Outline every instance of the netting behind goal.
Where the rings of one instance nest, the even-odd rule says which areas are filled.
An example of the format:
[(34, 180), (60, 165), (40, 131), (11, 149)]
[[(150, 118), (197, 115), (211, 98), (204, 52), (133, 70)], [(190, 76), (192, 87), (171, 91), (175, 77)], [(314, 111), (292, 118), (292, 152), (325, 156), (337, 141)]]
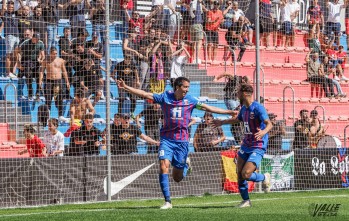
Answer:
[[(49, 1), (13, 1), (5, 0), (1, 11), (2, 31), (0, 42), (1, 69), (0, 86), (0, 178), (0, 206), (9, 207), (102, 201), (108, 200), (108, 150), (110, 150), (111, 177), (110, 190), (111, 200), (161, 198), (158, 155), (160, 136), (171, 137), (175, 140), (187, 140), (193, 172), (179, 184), (170, 179), (171, 197), (206, 194), (239, 193), (236, 167), (237, 153), (247, 129), (242, 123), (215, 128), (210, 125), (213, 119), (229, 119), (229, 115), (205, 112), (196, 108), (188, 115), (185, 108), (176, 108), (171, 112), (154, 101), (134, 95), (123, 88), (127, 85), (144, 91), (141, 95), (148, 93), (160, 94), (172, 90), (176, 78), (183, 76), (190, 80), (189, 92), (195, 101), (223, 109), (240, 110), (240, 100), (237, 93), (241, 84), (252, 84), (255, 90), (254, 99), (259, 99), (266, 109), (274, 127), (269, 133), (268, 149), (258, 171), (271, 174), (271, 191), (283, 191), (340, 188), (348, 187), (349, 162), (345, 147), (347, 139), (345, 129), (349, 122), (347, 69), (347, 35), (344, 23), (348, 9), (343, 6), (337, 24), (322, 1), (320, 7), (313, 7), (309, 1), (282, 1), (276, 3), (265, 0), (259, 2), (260, 42), (256, 42), (255, 1), (249, 1), (160, 1), (134, 1), (130, 0), (110, 1), (108, 13), (105, 0)], [(183, 121), (190, 126), (174, 135), (169, 132), (160, 133), (160, 128)], [(249, 191), (261, 192), (259, 184), (249, 183)], [(256, 44), (259, 48), (260, 67), (256, 68)], [(190, 107), (192, 100), (184, 99), (181, 103)], [(161, 104), (159, 96), (154, 99)]]

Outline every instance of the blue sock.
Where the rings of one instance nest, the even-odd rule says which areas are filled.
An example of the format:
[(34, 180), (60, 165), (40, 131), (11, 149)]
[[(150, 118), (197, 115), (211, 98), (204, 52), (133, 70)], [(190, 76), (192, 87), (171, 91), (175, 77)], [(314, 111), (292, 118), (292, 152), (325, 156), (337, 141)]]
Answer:
[(264, 181), (265, 178), (264, 174), (253, 172), (250, 177), (249, 180), (250, 181), (257, 182)]
[(159, 174), (159, 180), (160, 186), (166, 202), (171, 202), (170, 195), (169, 177), (169, 174)]
[(183, 178), (186, 177), (189, 166), (188, 168), (188, 164), (185, 164), (184, 168), (183, 169)]
[(242, 180), (244, 181), (239, 181), (238, 183), (240, 194), (243, 200), (247, 200), (249, 199), (248, 188), (248, 184), (246, 180)]

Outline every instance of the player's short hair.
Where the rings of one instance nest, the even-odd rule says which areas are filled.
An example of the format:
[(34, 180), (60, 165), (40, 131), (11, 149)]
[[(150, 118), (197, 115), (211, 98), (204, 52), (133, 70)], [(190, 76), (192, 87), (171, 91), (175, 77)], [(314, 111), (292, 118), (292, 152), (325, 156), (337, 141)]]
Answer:
[(50, 123), (57, 127), (58, 127), (58, 119), (54, 118), (51, 118), (47, 121)]
[(84, 120), (93, 120), (94, 118), (93, 114), (89, 113), (88, 113), (84, 115)]
[(177, 86), (180, 87), (182, 86), (184, 81), (188, 82), (189, 84), (190, 82), (190, 80), (188, 78), (184, 77), (179, 77), (177, 78), (176, 78), (173, 84), (173, 89), (176, 90)]
[(24, 132), (28, 132), (32, 134), (36, 132), (36, 128), (31, 124), (25, 124), (24, 127)]
[(302, 109), (299, 114), (302, 115), (307, 112), (310, 112), (308, 110), (304, 109)]
[(240, 89), (239, 88), (240, 92), (253, 93), (254, 90), (253, 89), (252, 85), (248, 84), (241, 84)]

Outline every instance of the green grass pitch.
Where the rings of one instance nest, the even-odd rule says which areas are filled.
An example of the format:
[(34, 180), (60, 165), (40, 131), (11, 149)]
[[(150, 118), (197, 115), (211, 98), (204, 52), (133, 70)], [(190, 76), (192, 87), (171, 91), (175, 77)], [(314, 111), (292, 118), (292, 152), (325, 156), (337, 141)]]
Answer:
[[(51, 221), (55, 220), (60, 221), (80, 221), (129, 220), (158, 220), (160, 221), (173, 220), (183, 221), (188, 220), (215, 220), (219, 221), (228, 220), (246, 221), (261, 220), (280, 220), (284, 221), (293, 220), (349, 220), (349, 189), (343, 189), (339, 190), (332, 190), (301, 192), (289, 192), (262, 194), (257, 193), (250, 195), (252, 204), (252, 208), (234, 208), (241, 200), (239, 195), (233, 194), (215, 196), (207, 195), (199, 197), (194, 196), (182, 198), (176, 198), (172, 200), (174, 208), (170, 210), (160, 210), (159, 206), (163, 204), (163, 200), (143, 200), (121, 201), (98, 203), (50, 206), (26, 208), (6, 209), (0, 209), (0, 220), (12, 221), (13, 220), (30, 221), (47, 220)], [(337, 216), (327, 217), (312, 217), (314, 204), (340, 204)]]

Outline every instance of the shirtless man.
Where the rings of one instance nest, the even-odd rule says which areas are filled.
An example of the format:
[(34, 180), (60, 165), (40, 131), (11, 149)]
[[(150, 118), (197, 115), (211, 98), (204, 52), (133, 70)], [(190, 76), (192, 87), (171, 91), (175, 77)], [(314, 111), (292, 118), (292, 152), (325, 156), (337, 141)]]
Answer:
[(75, 130), (79, 129), (81, 127), (83, 118), (84, 116), (87, 112), (93, 115), (95, 114), (95, 110), (92, 104), (89, 99), (84, 96), (85, 93), (83, 89), (78, 89), (75, 94), (75, 98), (74, 99), (70, 105), (70, 115), (71, 119), (70, 123), (70, 127), (64, 134), (65, 137), (69, 137), (71, 133)]
[(42, 87), (43, 76), (46, 69), (46, 80), (44, 93), (46, 102), (46, 104), (50, 110), (51, 108), (52, 97), (54, 98), (56, 107), (58, 108), (58, 114), (60, 120), (64, 120), (63, 111), (63, 86), (62, 81), (64, 77), (68, 90), (70, 87), (64, 60), (57, 57), (57, 49), (54, 47), (50, 47), (50, 54), (48, 58), (42, 63), (40, 71), (39, 80), (39, 84), (40, 90)]

